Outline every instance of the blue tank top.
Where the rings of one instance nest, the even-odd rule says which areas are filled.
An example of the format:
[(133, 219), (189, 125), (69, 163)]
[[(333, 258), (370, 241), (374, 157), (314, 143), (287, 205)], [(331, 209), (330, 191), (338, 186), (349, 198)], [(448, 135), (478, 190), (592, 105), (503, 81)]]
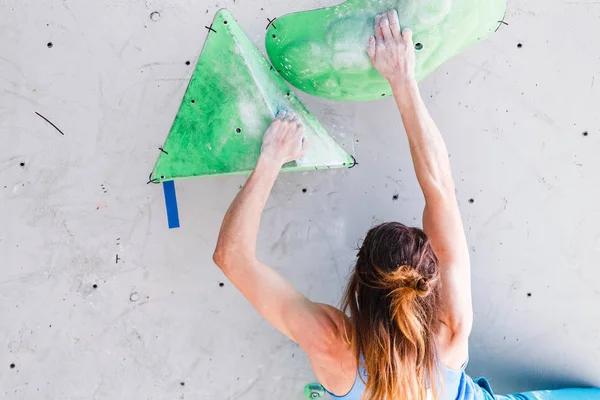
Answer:
[[(465, 373), (466, 364), (459, 370), (452, 370), (439, 363), (440, 373), (443, 383), (443, 387), (440, 399), (447, 400), (481, 400), (493, 398), (491, 395)], [(361, 365), (356, 378), (353, 388), (345, 395), (340, 397), (328, 392), (334, 399), (353, 400), (360, 400), (365, 390), (366, 386), (362, 379), (367, 380), (367, 373)], [(359, 373), (364, 378), (360, 379)]]

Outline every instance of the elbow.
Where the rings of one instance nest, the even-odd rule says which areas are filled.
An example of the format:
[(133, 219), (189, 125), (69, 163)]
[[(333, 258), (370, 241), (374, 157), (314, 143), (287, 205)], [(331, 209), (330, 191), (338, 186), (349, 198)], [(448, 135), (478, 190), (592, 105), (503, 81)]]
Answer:
[(213, 254), (213, 262), (225, 273), (235, 267), (248, 264), (254, 257), (252, 253), (245, 251), (237, 246), (232, 246), (222, 245), (218, 244)]
[(232, 263), (232, 259), (231, 252), (218, 245), (213, 254), (213, 262), (222, 270), (227, 269)]

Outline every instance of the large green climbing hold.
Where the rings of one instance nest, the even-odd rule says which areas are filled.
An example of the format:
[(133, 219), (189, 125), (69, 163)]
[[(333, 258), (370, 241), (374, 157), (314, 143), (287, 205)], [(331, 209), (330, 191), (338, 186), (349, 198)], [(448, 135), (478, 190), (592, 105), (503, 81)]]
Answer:
[(285, 82), (243, 32), (230, 13), (221, 9), (216, 16), (170, 132), (151, 177), (152, 181), (157, 182), (197, 176), (247, 173), (253, 169), (259, 156), (264, 132), (280, 109), (293, 112), (305, 126), (306, 137), (310, 143), (308, 152), (302, 159), (285, 165), (284, 170), (310, 170), (353, 166), (353, 160), (332, 138), (296, 97)]
[(376, 15), (393, 8), (398, 11), (401, 26), (412, 29), (416, 52), (416, 76), (420, 81), (449, 59), (493, 33), (503, 21), (507, 0), (349, 0), (337, 6), (310, 11), (289, 14), (277, 19), (270, 25), (266, 38), (266, 49), (273, 64), (287, 81), (296, 87), (310, 94), (335, 100), (370, 101), (392, 94), (389, 85), (373, 67), (366, 51), (369, 36), (374, 35), (374, 20)]

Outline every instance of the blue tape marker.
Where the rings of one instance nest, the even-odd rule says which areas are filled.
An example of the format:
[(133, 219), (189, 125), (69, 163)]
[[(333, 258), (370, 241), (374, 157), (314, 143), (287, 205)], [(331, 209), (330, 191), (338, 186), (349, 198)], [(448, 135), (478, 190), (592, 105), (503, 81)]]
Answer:
[(176, 194), (175, 186), (174, 181), (163, 181), (163, 186), (165, 201), (169, 229), (179, 228), (180, 226)]

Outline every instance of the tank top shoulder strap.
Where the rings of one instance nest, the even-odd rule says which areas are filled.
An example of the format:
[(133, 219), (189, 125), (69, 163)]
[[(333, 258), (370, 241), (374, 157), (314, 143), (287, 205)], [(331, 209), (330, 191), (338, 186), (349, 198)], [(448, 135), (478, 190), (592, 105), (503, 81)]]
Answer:
[(353, 386), (349, 392), (343, 396), (338, 396), (326, 390), (329, 395), (334, 399), (349, 400), (360, 400), (365, 391), (366, 387), (365, 383), (367, 379), (366, 371), (362, 365), (360, 365), (356, 375), (355, 381)]

